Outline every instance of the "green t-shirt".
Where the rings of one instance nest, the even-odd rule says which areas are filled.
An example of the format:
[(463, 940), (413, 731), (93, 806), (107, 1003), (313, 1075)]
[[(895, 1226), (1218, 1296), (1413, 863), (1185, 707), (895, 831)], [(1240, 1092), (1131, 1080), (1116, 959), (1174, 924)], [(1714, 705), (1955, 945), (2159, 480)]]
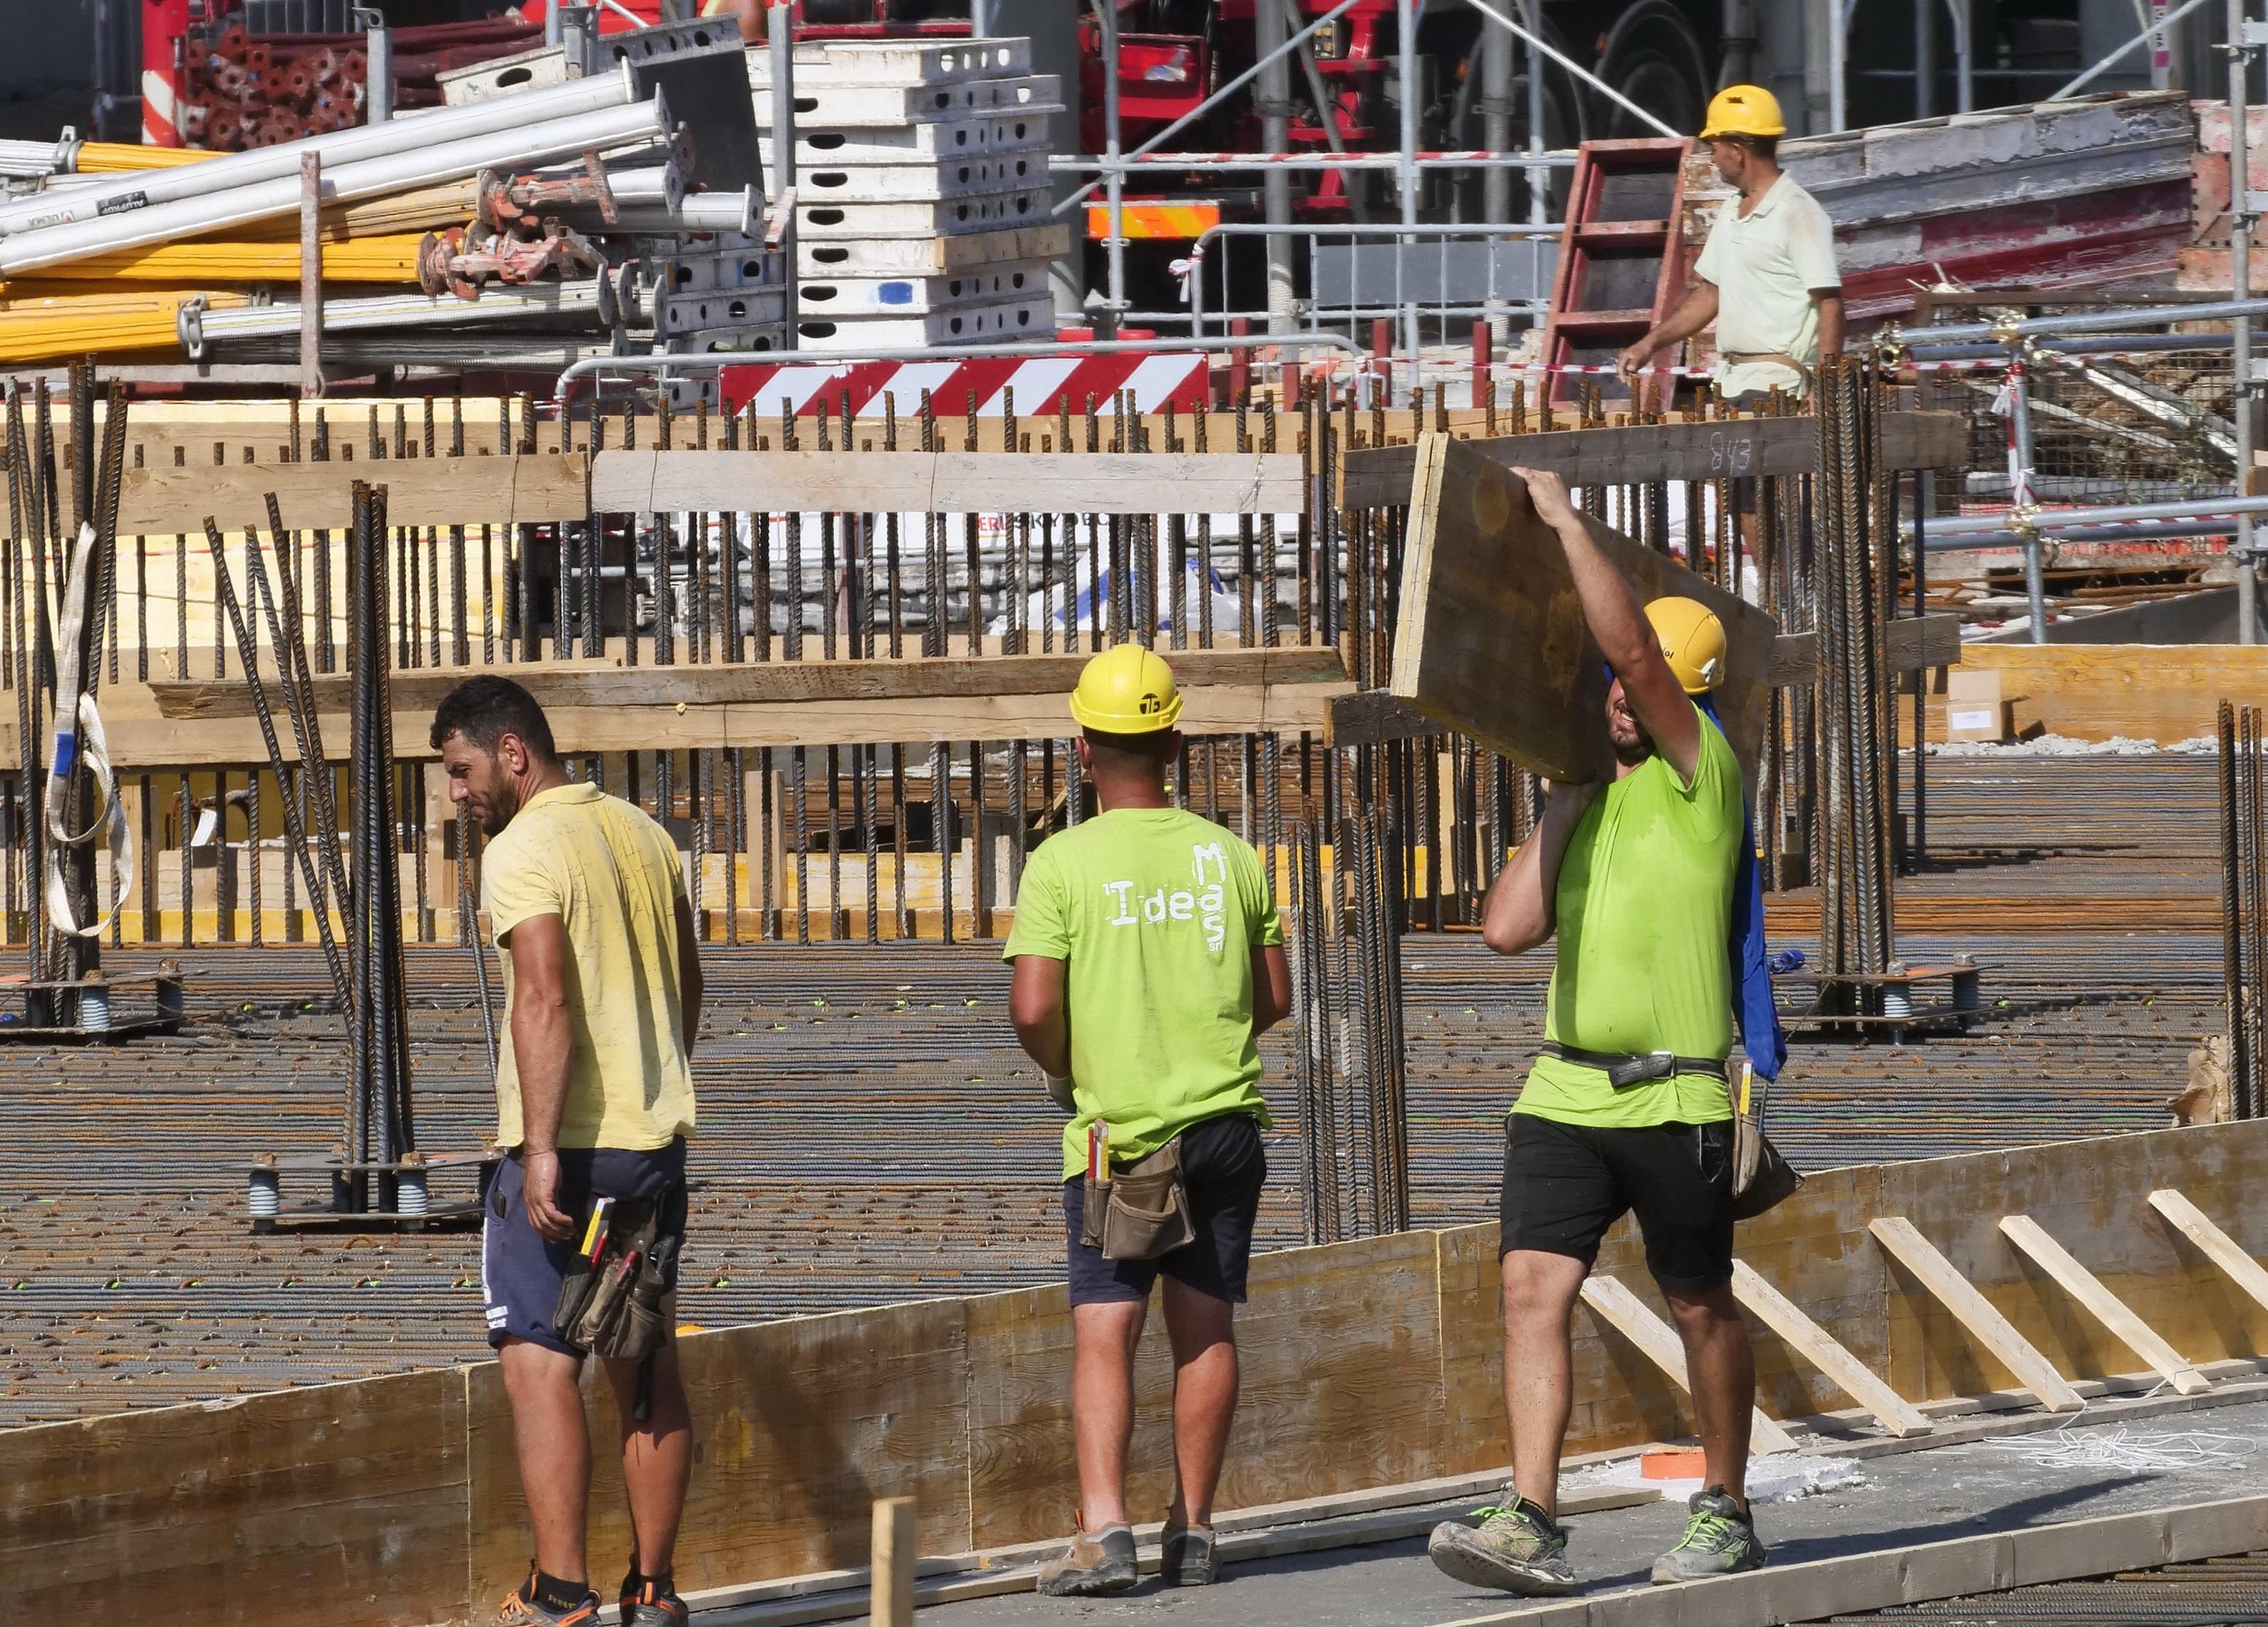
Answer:
[[(1704, 715), (1699, 760), (1690, 786), (1659, 754), (1599, 792), (1575, 829), (1558, 872), (1555, 894), (1557, 957), (1550, 986), (1546, 1038), (1578, 1049), (1620, 1055), (1668, 1049), (1682, 1056), (1725, 1057), (1734, 1039), (1727, 937), (1733, 887), (1743, 826), (1743, 785), (1738, 761), (1719, 729)], [(1602, 1071), (1546, 1056), (1537, 1059), (1513, 1110), (1563, 1123), (1604, 1128), (1638, 1128), (1672, 1122), (1710, 1123), (1733, 1116), (1726, 1084), (1711, 1075), (1688, 1074), (1615, 1090)]]
[(1182, 809), (1112, 810), (1049, 837), (1025, 865), (1005, 958), (1035, 955), (1065, 961), (1076, 1115), (1063, 1134), (1064, 1179), (1085, 1170), (1089, 1125), (1107, 1123), (1115, 1164), (1145, 1157), (1191, 1125), (1227, 1113), (1249, 1112), (1268, 1123), (1253, 1018), (1251, 949), (1285, 941), (1267, 878), (1255, 850), (1229, 831)]

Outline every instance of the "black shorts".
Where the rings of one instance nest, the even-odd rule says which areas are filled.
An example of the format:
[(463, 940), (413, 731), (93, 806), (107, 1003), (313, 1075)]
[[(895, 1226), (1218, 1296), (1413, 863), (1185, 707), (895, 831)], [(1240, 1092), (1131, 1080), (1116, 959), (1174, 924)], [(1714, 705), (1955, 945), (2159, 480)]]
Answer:
[(1065, 1181), (1064, 1193), (1071, 1305), (1145, 1302), (1160, 1272), (1200, 1292), (1233, 1304), (1245, 1301), (1252, 1237), (1267, 1166), (1258, 1125), (1250, 1114), (1236, 1113), (1202, 1122), (1181, 1135), (1182, 1163), (1196, 1234), (1191, 1243), (1148, 1261), (1108, 1261), (1098, 1248), (1082, 1244), (1084, 1176)]
[[(559, 1294), (580, 1238), (553, 1241), (538, 1233), (528, 1219), (524, 1196), (525, 1174), (521, 1160), (515, 1155), (500, 1162), (483, 1197), (482, 1277), (489, 1343), (495, 1347), (512, 1337), (579, 1358), (586, 1352), (560, 1338), (552, 1327)], [(595, 1196), (641, 1201), (663, 1194), (658, 1235), (677, 1237), (681, 1254), (688, 1216), (684, 1141), (681, 1137), (665, 1148), (649, 1151), (562, 1148), (559, 1207), (582, 1226)], [(670, 1287), (675, 1285), (676, 1262), (673, 1257), (669, 1272)]]
[(1500, 1210), (1500, 1250), (1534, 1250), (1574, 1258), (1591, 1267), (1605, 1232), (1627, 1211), (1636, 1211), (1652, 1276), (1663, 1289), (1697, 1292), (1722, 1285), (1731, 1277), (1734, 1226), (1731, 1193), (1733, 1127), (1731, 1120), (1699, 1126), (1677, 1122), (1644, 1129), (1604, 1129), (1572, 1125), (1516, 1111), (1509, 1116)]

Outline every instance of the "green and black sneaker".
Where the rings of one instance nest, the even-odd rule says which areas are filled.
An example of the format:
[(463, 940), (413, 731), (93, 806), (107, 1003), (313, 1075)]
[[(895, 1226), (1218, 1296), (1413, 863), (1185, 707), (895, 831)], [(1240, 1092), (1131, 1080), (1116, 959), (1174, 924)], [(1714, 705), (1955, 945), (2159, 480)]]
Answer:
[(1508, 1504), (1475, 1510), (1476, 1525), (1453, 1520), (1436, 1526), (1429, 1542), (1429, 1556), (1439, 1569), (1461, 1582), (1531, 1596), (1561, 1596), (1573, 1592), (1577, 1583), (1565, 1555), (1567, 1535), (1565, 1528), (1540, 1506), (1515, 1494)]
[(1766, 1561), (1766, 1550), (1756, 1533), (1751, 1514), (1742, 1512), (1738, 1503), (1719, 1487), (1694, 1493), (1689, 1502), (1689, 1522), (1682, 1541), (1655, 1562), (1650, 1579), (1659, 1586), (1736, 1574), (1762, 1568)]

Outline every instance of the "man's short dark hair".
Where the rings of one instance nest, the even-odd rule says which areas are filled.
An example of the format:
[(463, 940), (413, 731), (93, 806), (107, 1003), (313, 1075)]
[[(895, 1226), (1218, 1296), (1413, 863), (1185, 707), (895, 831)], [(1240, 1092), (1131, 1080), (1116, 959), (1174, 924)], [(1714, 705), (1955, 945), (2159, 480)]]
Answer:
[(1170, 747), (1176, 735), (1172, 729), (1130, 734), (1086, 729), (1082, 732), (1092, 753), (1112, 766), (1123, 766), (1125, 769), (1152, 769), (1161, 773), (1171, 756)]
[(1777, 151), (1779, 137), (1743, 135), (1734, 135), (1724, 138), (1738, 144), (1769, 163), (1777, 163)]
[(469, 743), (493, 755), (503, 735), (518, 736), (534, 755), (548, 762), (557, 760), (552, 732), (541, 707), (523, 687), (502, 676), (484, 674), (462, 681), (446, 696), (436, 711), (429, 744), (438, 752), (452, 735), (460, 735)]

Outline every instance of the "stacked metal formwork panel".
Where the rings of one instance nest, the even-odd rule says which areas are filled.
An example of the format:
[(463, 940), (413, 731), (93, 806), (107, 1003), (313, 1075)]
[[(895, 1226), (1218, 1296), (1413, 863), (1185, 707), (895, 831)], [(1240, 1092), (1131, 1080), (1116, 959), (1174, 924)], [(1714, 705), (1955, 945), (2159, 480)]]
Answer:
[[(1061, 110), (1057, 77), (1031, 74), (1028, 40), (993, 40), (837, 41), (799, 47), (794, 59), (798, 349), (841, 354), (891, 348), (1046, 339), (1055, 333), (1048, 263), (1068, 249), (1068, 229), (1051, 221), (1047, 115)], [(771, 128), (770, 56), (754, 50), (747, 55), (760, 132)], [(763, 162), (775, 163), (767, 136)]]

